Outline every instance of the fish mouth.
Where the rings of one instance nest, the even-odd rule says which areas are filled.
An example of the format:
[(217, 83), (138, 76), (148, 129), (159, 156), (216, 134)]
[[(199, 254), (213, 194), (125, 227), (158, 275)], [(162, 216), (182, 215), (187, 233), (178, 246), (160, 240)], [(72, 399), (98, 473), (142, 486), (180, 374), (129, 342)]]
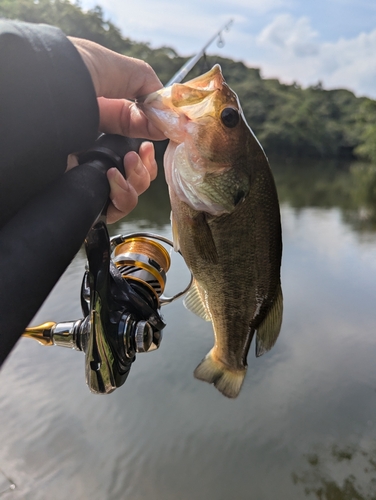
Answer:
[(187, 124), (192, 121), (209, 119), (215, 116), (216, 110), (215, 102), (217, 94), (223, 90), (224, 79), (219, 65), (215, 65), (210, 71), (198, 77), (183, 84), (177, 83), (142, 97), (137, 100), (137, 106), (144, 112), (148, 119), (170, 139), (180, 143), (183, 140), (182, 135), (186, 130)]
[(171, 87), (166, 87), (141, 98), (137, 100), (137, 106), (156, 127), (169, 139), (179, 143), (184, 140), (184, 135), (188, 118), (181, 113), (177, 112), (171, 105)]
[(180, 143), (184, 141), (190, 123), (196, 123), (199, 119), (201, 124), (208, 119), (214, 117), (215, 109), (213, 98), (214, 90), (206, 91), (208, 90), (195, 89), (183, 84), (173, 84), (172, 86), (161, 89), (149, 95), (137, 102), (137, 105), (154, 125), (163, 132), (166, 137), (175, 142)]
[(212, 107), (212, 98), (217, 89), (210, 90), (202, 89), (197, 89), (186, 84), (177, 84), (163, 88), (138, 100), (137, 103), (141, 109), (147, 113), (149, 109), (168, 110), (178, 115), (183, 114), (192, 120), (205, 114), (209, 114)]
[(178, 107), (188, 106), (196, 104), (212, 94), (216, 91), (221, 91), (225, 82), (220, 66), (217, 63), (210, 71), (191, 80), (183, 84), (179, 83), (174, 84), (137, 99), (137, 103), (141, 105), (149, 105), (161, 100), (167, 105)]
[(211, 70), (189, 81), (184, 84), (192, 88), (207, 90), (222, 90), (225, 81), (219, 64), (215, 64)]

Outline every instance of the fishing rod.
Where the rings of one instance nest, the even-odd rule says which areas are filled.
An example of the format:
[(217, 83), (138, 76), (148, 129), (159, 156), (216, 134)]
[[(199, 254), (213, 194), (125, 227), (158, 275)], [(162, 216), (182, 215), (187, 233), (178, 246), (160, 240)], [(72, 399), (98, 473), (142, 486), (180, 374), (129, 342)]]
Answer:
[[(151, 233), (135, 233), (109, 237), (105, 217), (109, 196), (109, 186), (106, 176), (107, 169), (116, 166), (124, 176), (123, 159), (127, 151), (138, 151), (142, 140), (126, 138), (118, 135), (102, 134), (90, 149), (79, 156), (79, 165), (71, 170), (23, 210), (5, 228), (4, 238), (0, 238), (0, 252), (3, 241), (11, 242), (11, 272), (5, 273), (5, 282), (9, 284), (4, 302), (11, 311), (13, 303), (20, 304), (20, 314), (5, 312), (0, 318), (0, 331), (17, 332), (22, 324), (28, 324), (85, 240), (87, 263), (81, 287), (81, 299), (82, 319), (57, 323), (51, 321), (25, 330), (23, 336), (33, 339), (46, 346), (56, 345), (85, 352), (85, 366), (86, 382), (92, 393), (108, 394), (124, 383), (137, 354), (156, 350), (160, 345), (165, 324), (159, 309), (181, 296), (189, 289), (192, 279), (185, 289), (171, 297), (164, 296), (167, 275), (171, 262), (166, 246), (174, 246), (170, 240)], [(179, 83), (202, 57), (210, 44), (218, 38), (223, 43), (221, 35), (232, 23), (232, 19), (212, 37), (197, 54), (188, 61), (167, 84)], [(19, 336), (10, 334), (0, 346), (0, 363), (2, 360), (1, 351), (8, 352)], [(28, 252), (26, 256), (22, 242), (27, 242)], [(37, 226), (39, 238), (34, 234)]]
[(171, 79), (167, 82), (166, 87), (170, 86), (175, 83), (180, 83), (191, 70), (197, 63), (205, 54), (207, 48), (218, 38), (218, 46), (223, 47), (224, 41), (223, 43), (222, 34), (224, 31), (228, 31), (233, 23), (231, 18), (219, 31), (214, 34), (202, 48), (199, 52), (186, 62)]

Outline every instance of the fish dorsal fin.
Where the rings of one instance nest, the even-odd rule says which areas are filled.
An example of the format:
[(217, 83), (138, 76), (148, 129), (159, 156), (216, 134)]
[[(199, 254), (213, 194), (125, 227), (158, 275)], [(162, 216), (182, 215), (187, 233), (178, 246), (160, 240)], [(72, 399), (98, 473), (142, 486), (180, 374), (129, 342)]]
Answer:
[(212, 233), (207, 221), (206, 214), (201, 212), (193, 218), (193, 242), (197, 252), (204, 260), (212, 264), (216, 264), (218, 260), (218, 255)]
[(281, 286), (279, 285), (276, 297), (267, 315), (257, 329), (256, 342), (256, 356), (258, 357), (269, 351), (274, 345), (278, 337), (281, 328), (283, 312), (283, 298)]
[(179, 252), (180, 248), (178, 231), (176, 222), (173, 215), (173, 212), (171, 212), (170, 216), (172, 233), (173, 243), (173, 247), (176, 252)]
[(195, 279), (185, 297), (183, 302), (186, 308), (200, 317), (206, 321), (211, 321), (211, 318), (208, 306), (205, 299), (206, 295), (206, 291), (200, 286)]

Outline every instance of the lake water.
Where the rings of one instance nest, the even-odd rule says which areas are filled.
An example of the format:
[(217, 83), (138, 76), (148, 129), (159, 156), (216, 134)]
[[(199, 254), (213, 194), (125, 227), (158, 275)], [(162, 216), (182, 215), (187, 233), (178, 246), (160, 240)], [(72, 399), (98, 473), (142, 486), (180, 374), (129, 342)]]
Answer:
[[(0, 499), (47, 500), (233, 500), (376, 499), (376, 218), (373, 208), (376, 202), (376, 170), (369, 166), (311, 162), (285, 162), (271, 160), (280, 196), (284, 246), (282, 276), (284, 299), (284, 319), (280, 337), (271, 352), (256, 360), (252, 345), (248, 358), (248, 373), (240, 395), (235, 401), (227, 399), (211, 386), (193, 378), (193, 370), (213, 345), (212, 327), (185, 309), (180, 300), (162, 310), (167, 323), (159, 351), (138, 356), (125, 385), (108, 396), (91, 395), (85, 384), (83, 353), (55, 347), (43, 347), (28, 338), (21, 340), (0, 373)], [(163, 180), (159, 178), (128, 219), (110, 228), (113, 234), (144, 230), (170, 236), (168, 197)], [(80, 252), (32, 323), (80, 318), (79, 294), (85, 259), (84, 253)], [(168, 290), (177, 290), (188, 276), (183, 263), (176, 258), (168, 277)]]

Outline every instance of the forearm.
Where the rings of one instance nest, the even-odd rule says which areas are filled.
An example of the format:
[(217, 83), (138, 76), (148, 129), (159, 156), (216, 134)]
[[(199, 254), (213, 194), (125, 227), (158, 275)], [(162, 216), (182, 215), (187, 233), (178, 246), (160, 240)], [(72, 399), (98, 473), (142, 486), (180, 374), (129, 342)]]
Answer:
[(0, 20), (0, 73), (0, 147), (2, 153), (0, 159), (0, 227), (29, 200), (59, 175), (65, 172), (67, 155), (71, 152), (87, 148), (96, 137), (99, 121), (96, 97), (90, 75), (82, 59), (73, 45), (60, 30), (49, 26), (13, 22)]

